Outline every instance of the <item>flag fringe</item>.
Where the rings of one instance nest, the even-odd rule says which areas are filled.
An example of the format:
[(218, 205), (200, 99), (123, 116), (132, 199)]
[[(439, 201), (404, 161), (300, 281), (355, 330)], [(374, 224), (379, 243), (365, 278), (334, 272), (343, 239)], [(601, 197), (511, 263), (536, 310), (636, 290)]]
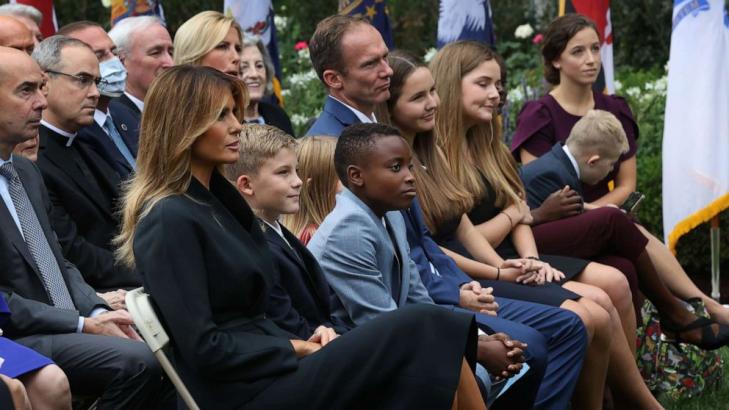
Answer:
[(690, 215), (676, 224), (674, 228), (668, 236), (668, 246), (672, 253), (676, 254), (676, 244), (681, 237), (703, 223), (707, 222), (725, 210), (729, 208), (729, 193), (728, 193), (721, 196), (702, 209)]

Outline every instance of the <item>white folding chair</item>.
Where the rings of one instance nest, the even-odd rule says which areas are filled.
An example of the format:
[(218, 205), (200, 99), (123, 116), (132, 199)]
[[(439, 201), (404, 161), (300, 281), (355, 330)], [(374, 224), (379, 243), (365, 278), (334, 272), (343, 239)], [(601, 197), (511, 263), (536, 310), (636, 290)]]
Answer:
[(191, 395), (162, 349), (169, 343), (169, 338), (158, 318), (151, 304), (149, 295), (145, 293), (143, 288), (141, 287), (128, 292), (125, 299), (127, 308), (133, 319), (142, 337), (161, 365), (185, 403), (190, 410), (199, 410), (199, 408)]

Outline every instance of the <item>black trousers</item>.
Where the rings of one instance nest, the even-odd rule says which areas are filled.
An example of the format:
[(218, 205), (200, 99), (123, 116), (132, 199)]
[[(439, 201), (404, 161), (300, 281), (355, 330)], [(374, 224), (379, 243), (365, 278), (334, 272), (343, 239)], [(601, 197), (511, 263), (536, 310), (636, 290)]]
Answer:
[(69, 380), (72, 394), (77, 395), (99, 397), (98, 409), (143, 409), (174, 408), (176, 400), (175, 392), (170, 382), (163, 376), (164, 372), (148, 347), (142, 342), (115, 337), (76, 333), (68, 334), (42, 335), (27, 336), (16, 341), (52, 359), (66, 374)]

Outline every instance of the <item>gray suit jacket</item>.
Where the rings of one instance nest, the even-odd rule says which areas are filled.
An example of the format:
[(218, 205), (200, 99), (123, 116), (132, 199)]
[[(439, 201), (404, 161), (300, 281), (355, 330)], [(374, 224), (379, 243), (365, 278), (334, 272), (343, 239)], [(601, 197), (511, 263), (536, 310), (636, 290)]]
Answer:
[(395, 252), (391, 239), (381, 219), (367, 206), (349, 190), (345, 189), (337, 196), (335, 208), (325, 219), (308, 244), (308, 248), (320, 263), (326, 278), (336, 295), (333, 302), (332, 315), (352, 327), (362, 324), (382, 313), (394, 310), (406, 304), (423, 303), (433, 304), (433, 302), (421, 280), (417, 268), (410, 258), (405, 223), (399, 211), (388, 212), (385, 216), (394, 233), (399, 251), (402, 256), (402, 273), (398, 300), (393, 299), (393, 283), (398, 283), (397, 272), (393, 272)]
[(36, 334), (72, 333), (76, 331), (79, 315), (87, 316), (97, 307), (107, 307), (103, 300), (97, 296), (93, 288), (86, 284), (76, 267), (65, 260), (49, 221), (51, 206), (41, 175), (37, 167), (25, 158), (13, 156), (13, 163), (34, 209), (46, 237), (57, 260), (64, 279), (77, 310), (67, 310), (54, 307), (42, 283), (40, 275), (28, 248), (4, 202), (0, 199), (0, 291), (6, 299), (12, 314), (9, 322), (3, 329), (9, 337), (14, 338)]

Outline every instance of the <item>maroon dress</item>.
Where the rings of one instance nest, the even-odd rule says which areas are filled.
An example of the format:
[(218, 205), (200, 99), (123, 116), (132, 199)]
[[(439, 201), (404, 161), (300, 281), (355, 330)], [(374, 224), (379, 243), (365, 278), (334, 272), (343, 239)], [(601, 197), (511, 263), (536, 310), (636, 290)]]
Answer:
[[(644, 250), (648, 240), (642, 235), (635, 235), (635, 229), (628, 229), (620, 215), (616, 215), (613, 209), (604, 209), (584, 213), (578, 216), (547, 222), (532, 227), (537, 246), (540, 251), (574, 256), (588, 259), (611, 266), (621, 271), (627, 278), (631, 288), (636, 314), (639, 318), (643, 299), (638, 288), (637, 272), (633, 262)], [(565, 142), (572, 128), (581, 117), (566, 112), (552, 96), (548, 94), (537, 100), (528, 102), (524, 106), (517, 120), (517, 128), (512, 141), (511, 150), (518, 162), (520, 149), (524, 149), (533, 155), (538, 157), (550, 151), (556, 142)], [(626, 133), (629, 145), (629, 151), (622, 156), (611, 173), (603, 180), (592, 186), (583, 184), (584, 199), (589, 202), (597, 199), (609, 192), (608, 181), (614, 179), (620, 164), (623, 160), (633, 157), (637, 151), (638, 127), (624, 98), (594, 92), (595, 108), (611, 112), (619, 119)]]
[[(531, 154), (538, 157), (550, 151), (557, 142), (565, 142), (572, 128), (581, 117), (573, 115), (565, 111), (551, 95), (547, 94), (538, 100), (527, 102), (522, 109), (517, 120), (517, 127), (512, 142), (511, 150), (518, 162), (520, 149), (524, 149)], [(594, 185), (583, 185), (584, 198), (586, 202), (591, 202), (609, 193), (608, 182), (614, 179), (621, 162), (634, 156), (637, 150), (638, 127), (626, 102), (622, 97), (605, 95), (601, 93), (594, 93), (595, 109), (605, 110), (615, 115), (623, 125), (629, 144), (629, 150), (620, 158), (612, 172), (605, 179)]]

